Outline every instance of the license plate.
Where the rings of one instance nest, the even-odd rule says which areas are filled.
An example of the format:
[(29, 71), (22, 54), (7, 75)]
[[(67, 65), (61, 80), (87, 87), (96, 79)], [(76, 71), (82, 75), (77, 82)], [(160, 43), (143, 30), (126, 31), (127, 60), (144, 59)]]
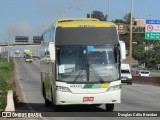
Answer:
[(94, 97), (83, 97), (83, 102), (88, 101), (94, 101)]

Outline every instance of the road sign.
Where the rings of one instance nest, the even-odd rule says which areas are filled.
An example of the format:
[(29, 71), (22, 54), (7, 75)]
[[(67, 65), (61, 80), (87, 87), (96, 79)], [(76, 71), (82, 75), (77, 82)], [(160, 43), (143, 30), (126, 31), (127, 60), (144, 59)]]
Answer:
[(28, 42), (29, 41), (29, 37), (27, 36), (15, 36), (15, 42)]
[(145, 39), (154, 40), (160, 40), (160, 20), (146, 20), (145, 33)]
[(117, 26), (119, 35), (120, 34), (125, 34), (126, 32), (126, 24), (122, 23), (118, 23), (116, 24)]
[(153, 30), (153, 25), (150, 25), (146, 26), (147, 31), (146, 29), (146, 31), (152, 32)]
[(41, 43), (43, 39), (43, 37), (41, 36), (33, 36), (33, 43)]
[(145, 32), (145, 39), (158, 40), (160, 40), (160, 31), (159, 33), (157, 32)]

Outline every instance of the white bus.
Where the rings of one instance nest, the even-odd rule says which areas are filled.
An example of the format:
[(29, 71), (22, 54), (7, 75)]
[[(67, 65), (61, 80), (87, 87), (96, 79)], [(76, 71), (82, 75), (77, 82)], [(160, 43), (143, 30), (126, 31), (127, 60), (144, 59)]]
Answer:
[(55, 111), (61, 110), (62, 106), (67, 105), (98, 105), (105, 104), (107, 111), (113, 111), (115, 103), (121, 103), (121, 73), (120, 69), (121, 61), (124, 52), (125, 54), (125, 48), (120, 48), (121, 43), (120, 43), (115, 23), (107, 22), (102, 22), (97, 19), (87, 18), (69, 18), (67, 19), (61, 19), (57, 21), (54, 25), (44, 32), (43, 37), (43, 41), (41, 47), (41, 72), (42, 92), (45, 102), (45, 106), (53, 105)]

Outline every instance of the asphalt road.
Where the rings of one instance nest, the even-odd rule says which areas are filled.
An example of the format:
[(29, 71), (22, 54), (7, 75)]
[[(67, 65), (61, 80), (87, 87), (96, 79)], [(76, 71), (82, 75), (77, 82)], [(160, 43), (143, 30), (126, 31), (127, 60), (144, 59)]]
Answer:
[[(20, 58), (22, 59), (15, 59), (16, 70), (17, 78), (17, 83), (19, 84), (23, 99), (24, 103), (27, 104), (28, 108), (29, 109), (33, 111), (33, 110), (37, 112), (45, 112), (54, 114), (54, 111), (51, 106), (50, 108), (45, 107), (44, 102), (44, 100), (41, 94), (41, 89), (40, 72), (40, 68), (39, 61), (35, 61), (32, 63), (28, 63), (24, 62), (24, 59)], [(131, 85), (122, 84), (122, 103), (120, 104), (116, 104), (115, 107), (114, 111), (124, 111), (124, 113), (128, 113), (125, 111), (136, 111), (140, 112), (149, 111), (155, 111), (160, 113), (160, 87), (156, 86), (146, 85), (135, 84)], [(65, 116), (67, 111), (68, 112), (72, 114), (72, 115), (76, 114), (83, 117), (88, 114), (88, 116), (96, 115), (98, 112), (101, 116), (101, 113), (104, 113), (105, 108), (103, 104), (99, 107), (85, 106), (71, 106), (68, 108), (64, 108), (66, 111), (60, 114), (61, 117), (57, 117), (53, 119), (63, 120), (66, 119), (70, 120), (74, 120), (76, 119), (79, 120), (84, 118), (76, 117), (63, 117), (64, 115)], [(136, 116), (138, 117), (115, 117), (117, 118), (109, 117), (85, 117), (85, 119), (90, 120), (94, 119), (107, 120), (115, 120), (119, 119), (126, 120), (135, 120), (133, 119), (142, 120), (159, 120), (160, 118), (154, 117), (140, 117)], [(48, 117), (47, 119), (52, 119), (53, 115), (52, 117)], [(108, 114), (114, 114), (114, 112), (112, 113), (105, 113)]]

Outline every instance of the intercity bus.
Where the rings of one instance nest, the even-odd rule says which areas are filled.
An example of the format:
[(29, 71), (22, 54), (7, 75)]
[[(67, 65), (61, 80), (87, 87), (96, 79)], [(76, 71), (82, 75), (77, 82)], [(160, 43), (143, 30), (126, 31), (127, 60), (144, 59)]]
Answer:
[(25, 62), (31, 62), (29, 63), (33, 62), (33, 55), (32, 51), (27, 50), (27, 51), (24, 52), (24, 53)]
[(45, 105), (48, 106), (52, 105), (55, 111), (62, 109), (62, 106), (71, 105), (98, 105), (105, 104), (106, 110), (109, 111), (113, 111), (115, 103), (121, 103), (121, 70), (120, 72), (121, 61), (125, 56), (125, 48), (120, 45), (124, 42), (120, 42), (118, 34), (117, 29), (114, 23), (108, 22), (102, 22), (97, 19), (89, 18), (68, 18), (66, 19), (61, 19), (56, 21), (55, 24), (43, 33), (43, 40), (41, 44), (41, 58), (40, 62), (41, 66), (41, 73), (42, 93), (45, 100)]

